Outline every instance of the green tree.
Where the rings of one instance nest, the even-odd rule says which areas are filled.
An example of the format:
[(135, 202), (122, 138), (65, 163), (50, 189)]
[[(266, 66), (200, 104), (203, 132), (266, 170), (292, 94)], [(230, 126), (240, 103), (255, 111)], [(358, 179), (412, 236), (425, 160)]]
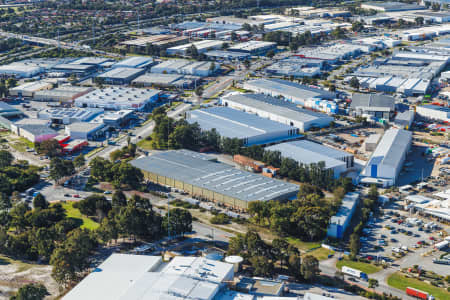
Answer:
[(14, 156), (9, 152), (5, 150), (0, 150), (0, 168), (2, 169), (11, 166), (13, 161), (14, 161)]
[(111, 209), (111, 204), (103, 195), (97, 194), (93, 194), (75, 203), (74, 207), (78, 208), (82, 214), (89, 216), (96, 216), (100, 219), (103, 219), (108, 213)]
[(259, 276), (267, 277), (271, 277), (273, 275), (274, 271), (274, 267), (273, 263), (268, 260), (267, 257), (261, 256), (254, 256), (249, 259), (249, 260), (254, 270), (254, 275)]
[(75, 158), (73, 162), (75, 167), (78, 168), (80, 168), (84, 166), (86, 162), (85, 157), (83, 154), (78, 155), (76, 158)]
[(369, 278), (368, 282), (369, 286), (369, 288), (373, 288), (374, 289), (379, 286), (379, 284), (378, 280), (373, 278)]
[(30, 283), (19, 288), (17, 292), (14, 296), (10, 297), (10, 300), (42, 300), (46, 297), (44, 296), (50, 295), (47, 290), (45, 286), (41, 284)]
[(359, 254), (360, 246), (360, 238), (358, 234), (354, 233), (350, 235), (349, 247), (350, 249), (350, 258), (353, 260), (355, 260), (357, 255)]
[(303, 279), (301, 271), (301, 263), (302, 265), (301, 256), (298, 254), (290, 254), (288, 260), (288, 270), (290, 275), (295, 277), (297, 279)]
[(4, 193), (0, 193), (0, 211), (3, 210), (7, 210), (11, 208), (12, 206), (9, 196)]
[(115, 207), (123, 207), (127, 205), (127, 199), (125, 195), (121, 190), (116, 190), (118, 191), (115, 191), (112, 197), (112, 206)]
[(55, 280), (62, 285), (66, 285), (79, 279), (80, 276), (85, 269), (89, 267), (91, 262), (89, 258), (98, 245), (98, 242), (90, 231), (86, 229), (76, 229), (67, 234), (67, 239), (57, 248), (56, 248), (51, 257), (50, 262), (53, 267), (52, 271), (52, 275)]
[(283, 263), (289, 258), (288, 247), (289, 249), (289, 244), (285, 239), (279, 238), (275, 238), (272, 242), (272, 253), (275, 258), (280, 261), (281, 267), (282, 268), (283, 267)]
[(91, 176), (100, 181), (108, 181), (112, 180), (112, 163), (109, 161), (103, 158), (99, 157), (94, 157), (89, 164), (91, 168)]
[(121, 188), (122, 186), (126, 186), (130, 188), (135, 189), (139, 187), (143, 179), (143, 173), (137, 168), (133, 166), (127, 162), (122, 162), (119, 164), (115, 164), (112, 168), (113, 177), (112, 180), (113, 185), (117, 188)]
[(378, 201), (379, 193), (377, 188), (376, 185), (371, 185), (371, 186), (368, 193), (368, 198), (373, 201)]
[(163, 231), (168, 233), (168, 219), (170, 219), (170, 224), (169, 222), (170, 230), (170, 235), (180, 235), (184, 236), (184, 234), (192, 231), (192, 216), (189, 211), (185, 209), (176, 208), (170, 210), (170, 218), (166, 215), (163, 220)]
[(315, 279), (319, 274), (320, 273), (319, 264), (318, 260), (313, 256), (309, 255), (307, 255), (303, 258), (301, 266), (301, 273), (304, 279), (308, 281), (311, 281)]
[(38, 208), (44, 209), (48, 208), (49, 204), (45, 198), (41, 193), (39, 193), (34, 197), (33, 202), (33, 206), (35, 209)]
[(41, 142), (36, 142), (35, 145), (36, 152), (41, 155), (46, 155), (50, 157), (53, 157), (61, 155), (62, 151), (62, 147), (57, 140), (53, 139), (49, 139)]
[(352, 87), (354, 89), (359, 90), (360, 84), (360, 83), (357, 77), (352, 77), (349, 82), (350, 87)]
[(20, 232), (24, 232), (29, 224), (27, 217), (27, 213), (30, 209), (28, 205), (25, 203), (19, 203), (12, 208), (10, 212), (11, 222), (11, 226), (15, 227), (16, 231), (20, 233)]
[(75, 169), (72, 161), (68, 160), (64, 160), (60, 158), (56, 157), (51, 160), (50, 165), (50, 177), (56, 181), (58, 181), (63, 177), (72, 175), (75, 171)]

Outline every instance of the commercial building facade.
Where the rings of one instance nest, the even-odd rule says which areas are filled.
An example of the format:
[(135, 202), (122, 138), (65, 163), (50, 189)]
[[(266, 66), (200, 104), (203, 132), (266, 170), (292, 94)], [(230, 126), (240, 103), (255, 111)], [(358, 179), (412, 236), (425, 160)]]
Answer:
[(283, 200), (289, 200), (296, 196), (299, 189), (297, 185), (255, 174), (236, 169), (229, 165), (217, 162), (213, 158), (206, 155), (186, 150), (177, 150), (156, 153), (152, 155), (131, 161), (132, 165), (140, 169), (144, 174), (145, 179), (155, 183), (176, 188), (184, 191), (194, 196), (242, 210), (247, 210), (249, 202), (256, 201)]

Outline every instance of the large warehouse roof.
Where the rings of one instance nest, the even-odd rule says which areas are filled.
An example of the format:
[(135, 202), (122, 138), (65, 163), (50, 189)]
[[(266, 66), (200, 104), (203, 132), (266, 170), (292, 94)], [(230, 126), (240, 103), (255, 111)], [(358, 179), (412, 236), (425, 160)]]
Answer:
[[(213, 298), (217, 293), (221, 284), (225, 281), (232, 280), (234, 275), (234, 268), (232, 264), (206, 259), (202, 257), (177, 257), (167, 264), (163, 263), (160, 256), (113, 254), (62, 299), (67, 300), (77, 299), (90, 300), (104, 299), (113, 300), (181, 300), (185, 299), (208, 300)], [(174, 268), (177, 272), (173, 272)]]
[(300, 163), (307, 164), (317, 163), (322, 161), (325, 162), (326, 168), (333, 168), (339, 166), (344, 166), (347, 164), (343, 161), (338, 159), (352, 155), (348, 153), (305, 140), (296, 141), (278, 144), (264, 148), (267, 150), (274, 151), (279, 151), (282, 157), (290, 158)]
[(335, 93), (327, 91), (322, 89), (296, 83), (285, 80), (274, 78), (271, 79), (259, 79), (253, 80), (246, 82), (247, 86), (253, 86), (261, 89), (270, 90), (277, 93), (287, 95), (298, 98), (300, 97), (304, 99), (318, 98), (327, 99), (335, 99)]
[(413, 134), (409, 131), (398, 129), (388, 129), (385, 133), (374, 152), (373, 153), (368, 165), (377, 164), (377, 165), (382, 164), (390, 166), (396, 169), (401, 162), (404, 151), (401, 150), (409, 145), (412, 135)]
[(279, 198), (284, 195), (288, 195), (295, 192), (300, 188), (297, 185), (270, 178), (236, 169), (231, 166), (225, 164), (212, 161), (209, 156), (186, 150), (162, 152), (131, 161), (131, 164), (142, 170), (177, 180), (231, 197), (245, 201), (266, 201)]
[(325, 114), (321, 113), (315, 112), (301, 108), (291, 102), (288, 102), (274, 97), (268, 96), (261, 94), (233, 94), (226, 97), (227, 100), (233, 101), (248, 106), (252, 107), (291, 119), (296, 121), (303, 122), (308, 122), (313, 121), (319, 118), (325, 118), (330, 119), (330, 123), (334, 119)]
[(244, 112), (226, 107), (215, 107), (211, 108), (196, 110), (189, 112), (186, 120), (191, 123), (198, 123), (203, 130), (210, 130), (215, 128), (220, 135), (224, 137), (235, 138), (243, 138), (265, 134), (269, 132), (275, 132), (286, 131), (294, 128), (294, 127), (263, 118), (253, 114), (249, 114)]

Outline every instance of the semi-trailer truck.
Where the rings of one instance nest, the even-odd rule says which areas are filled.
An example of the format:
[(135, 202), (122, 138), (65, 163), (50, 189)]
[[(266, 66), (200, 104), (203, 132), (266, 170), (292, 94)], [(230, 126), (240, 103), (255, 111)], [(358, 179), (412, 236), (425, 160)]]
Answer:
[(434, 300), (434, 297), (428, 293), (414, 288), (408, 287), (406, 289), (406, 294), (413, 297), (420, 299), (427, 300)]
[(343, 266), (341, 270), (344, 274), (348, 275), (362, 279), (366, 281), (368, 280), (368, 278), (367, 274), (359, 270), (344, 266)]

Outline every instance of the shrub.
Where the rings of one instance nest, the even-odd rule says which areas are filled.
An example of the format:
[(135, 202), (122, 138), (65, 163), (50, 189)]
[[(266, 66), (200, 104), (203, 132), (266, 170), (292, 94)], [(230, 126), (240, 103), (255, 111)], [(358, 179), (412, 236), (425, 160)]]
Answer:
[(228, 224), (230, 221), (230, 217), (222, 213), (221, 213), (214, 216), (210, 219), (210, 222), (213, 224)]

